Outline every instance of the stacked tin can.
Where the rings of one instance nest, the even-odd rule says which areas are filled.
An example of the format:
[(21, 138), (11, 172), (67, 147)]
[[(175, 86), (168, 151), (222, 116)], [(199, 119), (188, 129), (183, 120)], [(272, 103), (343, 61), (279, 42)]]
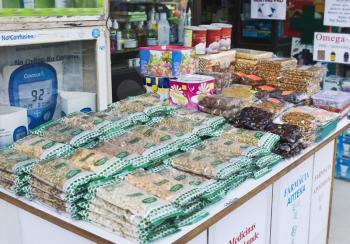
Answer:
[(335, 177), (343, 179), (350, 180), (350, 130), (347, 130), (342, 134), (338, 137), (337, 144), (336, 160), (335, 173)]
[(194, 52), (191, 47), (173, 46), (154, 46), (152, 47), (145, 47), (140, 49), (140, 54), (141, 72), (144, 76), (144, 84), (146, 92), (149, 95), (157, 97), (165, 103), (170, 103), (170, 94), (169, 96), (170, 86), (169, 82), (171, 78), (195, 73), (195, 67)]

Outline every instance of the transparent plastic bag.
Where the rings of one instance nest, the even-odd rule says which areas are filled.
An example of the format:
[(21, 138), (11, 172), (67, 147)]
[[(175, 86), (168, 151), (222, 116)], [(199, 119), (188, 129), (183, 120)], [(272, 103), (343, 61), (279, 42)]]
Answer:
[(167, 163), (178, 169), (189, 172), (204, 176), (215, 179), (224, 179), (240, 171), (240, 168), (245, 165), (249, 165), (252, 161), (248, 158), (244, 157), (240, 157), (232, 158), (229, 156), (215, 152), (213, 153), (209, 153), (197, 150), (193, 150), (185, 153), (170, 159)]
[(165, 177), (160, 174), (152, 172), (146, 171), (138, 171), (127, 176), (126, 181), (130, 184), (154, 195), (161, 199), (166, 200), (176, 205), (183, 206), (189, 203), (194, 200), (199, 198), (202, 192), (198, 187), (189, 184), (185, 184), (185, 182), (180, 183), (172, 179)]
[(49, 139), (41, 137), (34, 135), (30, 135), (18, 141), (11, 147), (16, 151), (20, 153), (25, 154), (33, 158), (44, 159), (54, 157), (58, 157), (65, 156), (73, 151), (73, 149), (71, 146), (60, 143), (55, 142)]
[(273, 116), (273, 114), (257, 108), (255, 107), (246, 107), (242, 109), (233, 122), (234, 125), (238, 127), (253, 130), (265, 130), (265, 127), (272, 122)]
[(279, 142), (280, 138), (279, 136), (269, 132), (258, 131), (242, 129), (243, 128), (236, 128), (232, 126), (226, 126), (223, 131), (221, 135), (222, 138), (231, 140), (235, 142), (261, 147), (265, 148), (269, 150), (272, 150), (277, 143)]

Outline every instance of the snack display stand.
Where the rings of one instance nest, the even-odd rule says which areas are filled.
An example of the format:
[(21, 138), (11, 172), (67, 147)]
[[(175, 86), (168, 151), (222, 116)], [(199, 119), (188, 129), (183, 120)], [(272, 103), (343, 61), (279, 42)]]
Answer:
[[(330, 210), (332, 198), (334, 158), (335, 153), (336, 137), (350, 126), (349, 121), (345, 118), (339, 122), (336, 130), (322, 141), (309, 147), (296, 157), (284, 161), (273, 168), (271, 172), (256, 180), (248, 180), (236, 189), (230, 191), (224, 199), (206, 209), (210, 216), (193, 225), (183, 228), (181, 232), (160, 240), (156, 243), (237, 243), (241, 241), (261, 243), (279, 243), (287, 238), (290, 242), (301, 243), (326, 243), (328, 235)], [(12, 243), (20, 240), (24, 243), (32, 243), (35, 239), (35, 243), (61, 243), (65, 242), (84, 243), (131, 243), (130, 241), (86, 222), (72, 220), (69, 216), (65, 216), (34, 202), (30, 202), (16, 196), (0, 188), (1, 207), (0, 236), (0, 243)]]

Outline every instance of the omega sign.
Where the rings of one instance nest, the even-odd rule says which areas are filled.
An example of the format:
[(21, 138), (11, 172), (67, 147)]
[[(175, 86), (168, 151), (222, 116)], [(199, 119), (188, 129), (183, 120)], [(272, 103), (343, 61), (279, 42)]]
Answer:
[(350, 64), (350, 34), (327, 33), (323, 33), (317, 32), (314, 35), (314, 46), (313, 59), (316, 61), (328, 62), (339, 63)]

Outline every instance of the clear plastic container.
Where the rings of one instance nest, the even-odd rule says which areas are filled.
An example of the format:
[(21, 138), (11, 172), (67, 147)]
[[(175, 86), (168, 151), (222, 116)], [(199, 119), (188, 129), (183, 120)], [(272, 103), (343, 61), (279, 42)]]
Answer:
[(350, 93), (338, 91), (334, 91), (328, 90), (330, 91), (322, 91), (313, 96), (312, 95), (313, 102), (315, 106), (321, 108), (334, 112), (340, 112), (347, 108), (350, 104)]

